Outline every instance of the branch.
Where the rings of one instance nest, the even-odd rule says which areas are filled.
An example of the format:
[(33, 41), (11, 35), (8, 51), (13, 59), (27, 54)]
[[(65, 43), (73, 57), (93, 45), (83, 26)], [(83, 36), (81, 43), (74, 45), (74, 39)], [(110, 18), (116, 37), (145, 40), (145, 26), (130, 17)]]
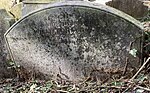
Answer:
[(130, 79), (130, 81), (134, 81), (133, 80), (141, 71), (149, 61), (150, 60), (150, 56), (146, 61), (145, 63), (144, 61), (144, 63), (134, 76)]

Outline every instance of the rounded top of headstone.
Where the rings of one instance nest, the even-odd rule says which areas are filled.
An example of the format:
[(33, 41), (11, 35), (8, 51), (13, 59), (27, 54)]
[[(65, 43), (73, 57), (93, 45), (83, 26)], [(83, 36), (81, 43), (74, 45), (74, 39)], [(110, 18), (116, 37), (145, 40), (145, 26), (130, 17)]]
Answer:
[(21, 22), (24, 18), (26, 18), (31, 15), (34, 14), (35, 14), (41, 11), (52, 8), (56, 7), (73, 6), (80, 6), (90, 8), (100, 9), (99, 10), (107, 12), (112, 14), (113, 15), (119, 16), (120, 17), (130, 22), (135, 25), (141, 29), (144, 29), (142, 23), (137, 20), (129, 15), (121, 11), (111, 7), (104, 5), (96, 3), (94, 3), (87, 1), (61, 1), (63, 2), (58, 2), (51, 4), (48, 5), (32, 12), (28, 14), (23, 17), (18, 21), (14, 24), (15, 25), (11, 27), (13, 27), (17, 24)]

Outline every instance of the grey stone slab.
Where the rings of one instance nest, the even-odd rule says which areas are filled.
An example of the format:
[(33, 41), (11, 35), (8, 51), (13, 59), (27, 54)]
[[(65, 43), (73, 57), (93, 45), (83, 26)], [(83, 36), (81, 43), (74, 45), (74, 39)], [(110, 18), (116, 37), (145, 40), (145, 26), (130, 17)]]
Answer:
[(23, 3), (22, 12), (22, 16), (26, 16), (25, 15), (34, 11), (41, 8), (45, 7), (49, 4), (62, 1), (84, 1), (82, 0), (24, 0)]
[(23, 3), (22, 14), (22, 16), (24, 16), (29, 13), (35, 10), (43, 7), (44, 6), (49, 5), (46, 3), (42, 4), (28, 3)]
[(4, 38), (4, 34), (12, 24), (14, 21), (8, 14), (6, 11), (7, 10), (1, 9), (0, 10), (0, 79), (3, 78), (9, 77), (13, 77), (14, 75), (13, 71), (10, 69), (8, 69), (8, 64), (7, 63), (9, 59), (8, 52), (6, 49), (6, 46)]
[(148, 13), (148, 7), (143, 4), (143, 1), (145, 0), (113, 0), (106, 3), (106, 4), (117, 9), (122, 11), (134, 17), (135, 18), (141, 18), (147, 15)]
[(23, 3), (22, 12), (22, 16), (24, 16), (29, 13), (35, 10), (39, 9), (48, 5), (48, 4), (60, 1), (61, 0), (24, 0)]
[[(108, 71), (121, 71), (125, 68), (126, 61), (128, 58), (129, 69), (139, 67), (141, 59), (142, 47), (143, 26), (140, 23), (140, 22), (122, 12), (110, 7), (92, 3), (80, 1), (71, 1), (69, 2), (63, 2), (52, 4), (44, 8), (29, 14), (20, 20), (11, 27), (5, 34), (6, 40), (9, 47), (12, 58), (18, 64), (29, 70), (34, 69), (36, 73), (41, 73), (46, 77), (51, 78), (55, 78), (58, 76), (75, 81), (77, 81), (87, 76), (95, 69), (97, 74), (90, 74), (93, 75), (98, 75), (99, 78), (103, 78), (104, 73)], [(138, 56), (134, 57), (128, 53), (131, 49), (136, 49), (138, 52)]]

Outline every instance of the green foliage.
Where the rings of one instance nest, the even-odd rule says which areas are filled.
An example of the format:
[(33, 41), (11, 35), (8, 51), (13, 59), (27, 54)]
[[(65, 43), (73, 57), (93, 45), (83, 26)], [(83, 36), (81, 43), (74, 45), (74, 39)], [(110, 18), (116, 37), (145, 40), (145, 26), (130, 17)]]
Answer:
[(144, 90), (142, 89), (138, 89), (137, 88), (136, 93), (144, 93)]
[(143, 17), (138, 19), (139, 20), (142, 22), (150, 21), (150, 11), (149, 11), (146, 16)]
[(137, 77), (136, 82), (141, 83), (145, 82), (143, 81), (145, 80), (149, 79), (147, 78), (149, 77), (143, 74), (141, 74)]
[(9, 60), (11, 61), (8, 61), (9, 67), (7, 68), (14, 68), (15, 69), (20, 68), (20, 65), (18, 65), (13, 61)]
[(135, 57), (137, 56), (137, 50), (135, 49), (133, 49), (129, 51), (130, 54)]
[(110, 84), (113, 86), (123, 86), (124, 84), (124, 82), (114, 81)]

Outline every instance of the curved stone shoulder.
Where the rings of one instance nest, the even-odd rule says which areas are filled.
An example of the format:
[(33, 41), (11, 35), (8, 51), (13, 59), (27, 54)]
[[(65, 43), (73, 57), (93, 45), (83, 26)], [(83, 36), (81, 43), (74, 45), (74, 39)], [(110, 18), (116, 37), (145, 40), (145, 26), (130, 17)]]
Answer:
[(48, 5), (40, 9), (34, 11), (28, 14), (14, 24), (5, 34), (5, 37), (9, 31), (16, 25), (22, 21), (29, 16), (36, 13), (46, 9), (49, 9), (54, 7), (69, 6), (81, 6), (85, 7), (94, 8), (107, 12), (120, 17), (130, 22), (135, 25), (141, 29), (144, 29), (142, 24), (138, 21), (132, 17), (127, 14), (116, 9), (111, 7), (96, 3), (87, 2), (83, 1), (62, 1), (64, 2), (59, 2), (51, 4)]
[(104, 5), (96, 3), (93, 3), (85, 1), (65, 1), (67, 2), (63, 2), (55, 3), (51, 5), (49, 5), (49, 6), (44, 8), (44, 9), (47, 8), (53, 7), (66, 6), (64, 5), (68, 6), (71, 5), (71, 6), (75, 5), (73, 6), (82, 6), (91, 8), (95, 8), (109, 13), (113, 14), (122, 18), (129, 21), (137, 26), (142, 29), (143, 29), (143, 25), (138, 21), (134, 18), (127, 14), (121, 11), (111, 7)]

